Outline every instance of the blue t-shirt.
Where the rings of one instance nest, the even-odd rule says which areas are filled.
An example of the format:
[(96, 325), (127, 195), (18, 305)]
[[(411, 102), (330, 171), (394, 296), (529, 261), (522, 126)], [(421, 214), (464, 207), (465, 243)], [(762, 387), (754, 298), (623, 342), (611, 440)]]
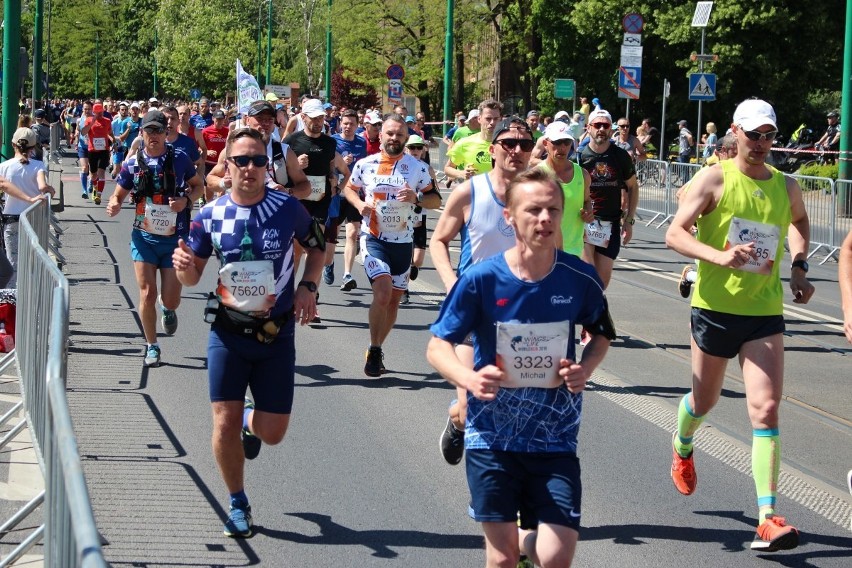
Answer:
[[(560, 322), (592, 326), (605, 310), (604, 288), (593, 267), (574, 256), (558, 250), (553, 270), (543, 279), (537, 282), (520, 281), (507, 266), (504, 253), (494, 256), (473, 266), (462, 275), (450, 292), (431, 331), (437, 337), (455, 344), (462, 343), (469, 333), (474, 332), (475, 370), (497, 362), (497, 322), (526, 324)], [(465, 448), (470, 449), (484, 449), (519, 452), (576, 452), (583, 393), (573, 394), (563, 385), (557, 388), (500, 388), (494, 401), (482, 401), (468, 394), (468, 408), (465, 433)], [(572, 324), (565, 358), (575, 360), (574, 329)]]
[(347, 155), (352, 155), (354, 160), (350, 167), (350, 171), (355, 162), (367, 156), (367, 151), (366, 142), (363, 137), (357, 136), (357, 135), (350, 141), (344, 139), (342, 134), (338, 133), (331, 136), (335, 140), (337, 152), (343, 157)]
[(294, 239), (305, 240), (309, 235), (312, 219), (302, 204), (295, 198), (285, 193), (267, 188), (265, 198), (251, 207), (236, 205), (227, 194), (209, 203), (196, 215), (191, 224), (188, 245), (199, 258), (208, 258), (215, 253), (222, 267), (227, 263), (245, 260), (247, 254), (254, 260), (272, 260), (275, 279), (276, 300), (270, 315), (271, 319), (279, 317), (292, 308), (294, 301), (294, 269), (292, 244)]
[(125, 151), (129, 150), (129, 149), (133, 142), (139, 135), (141, 123), (141, 117), (135, 121), (131, 117), (127, 117), (125, 124), (125, 127), (129, 132), (127, 136), (124, 140), (124, 145)]
[[(175, 197), (184, 195), (190, 179), (196, 175), (196, 168), (185, 153), (178, 151), (174, 151), (174, 165), (176, 192)], [(141, 231), (152, 238), (163, 239), (171, 239), (186, 235), (189, 229), (190, 211), (185, 209), (177, 214), (175, 235), (166, 237), (150, 234), (142, 229), (144, 218), (145, 202), (136, 203), (136, 217), (134, 221), (134, 228)], [(137, 163), (137, 153), (128, 157), (124, 162), (115, 183), (122, 188), (135, 193), (139, 180), (143, 174)], [(164, 186), (163, 178), (164, 174), (163, 167), (167, 154), (152, 159), (143, 150), (142, 154), (153, 175), (155, 197), (152, 202), (168, 204), (168, 197), (162, 195)]]
[(212, 125), (213, 123), (212, 113), (208, 113), (205, 115), (197, 114), (190, 117), (190, 122), (198, 131), (202, 130), (206, 127)]
[(119, 119), (112, 121), (111, 126), (113, 135), (118, 142), (118, 137), (123, 133), (129, 120), (129, 116), (123, 119)]
[(196, 141), (184, 134), (180, 133), (174, 142), (169, 142), (170, 145), (174, 146), (177, 151), (186, 154), (190, 159), (193, 164), (198, 161), (200, 157), (200, 153)]

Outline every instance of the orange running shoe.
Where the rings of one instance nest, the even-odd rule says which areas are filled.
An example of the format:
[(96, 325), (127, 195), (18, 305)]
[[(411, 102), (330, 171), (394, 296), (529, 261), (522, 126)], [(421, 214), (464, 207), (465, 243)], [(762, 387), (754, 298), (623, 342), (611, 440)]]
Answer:
[(671, 470), (671, 476), (677, 490), (684, 495), (691, 495), (695, 491), (697, 484), (697, 477), (694, 464), (693, 457), (694, 452), (690, 452), (689, 456), (685, 458), (679, 455), (673, 445), (673, 454)]
[(768, 515), (764, 521), (757, 528), (757, 533), (751, 545), (751, 549), (763, 552), (773, 552), (781, 550), (788, 550), (796, 548), (799, 543), (799, 531), (794, 527), (786, 524), (785, 518), (774, 515)]

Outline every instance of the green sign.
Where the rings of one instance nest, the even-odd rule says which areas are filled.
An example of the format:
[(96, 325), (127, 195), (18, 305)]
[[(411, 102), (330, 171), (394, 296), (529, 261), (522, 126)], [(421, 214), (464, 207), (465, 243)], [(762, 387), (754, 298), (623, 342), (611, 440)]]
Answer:
[(572, 79), (555, 79), (555, 98), (560, 99), (573, 99), (575, 96), (575, 81)]

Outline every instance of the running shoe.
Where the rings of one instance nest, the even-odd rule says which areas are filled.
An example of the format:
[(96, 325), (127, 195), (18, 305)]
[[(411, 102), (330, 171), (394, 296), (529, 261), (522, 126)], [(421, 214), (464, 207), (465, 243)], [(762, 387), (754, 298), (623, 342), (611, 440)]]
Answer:
[(158, 296), (158, 304), (160, 305), (162, 314), (161, 319), (161, 324), (164, 331), (167, 335), (172, 335), (177, 331), (178, 325), (178, 318), (175, 310), (166, 309), (162, 302), (161, 296)]
[(94, 193), (93, 196), (93, 200), (96, 205), (100, 205), (101, 203), (101, 197), (100, 193)]
[(149, 345), (147, 349), (145, 358), (144, 363), (146, 367), (152, 367), (159, 366), (161, 359), (161, 351), (159, 345)]
[[(258, 455), (262, 445), (262, 441), (247, 428), (243, 427), (241, 433), (241, 437), (245, 458), (249, 460), (255, 459)], [(253, 401), (250, 398), (246, 397), (244, 403), (244, 409), (253, 409), (254, 407)]]
[(323, 270), (323, 280), (326, 285), (332, 285), (335, 279), (334, 270), (334, 262), (332, 264), (325, 266)]
[(382, 373), (387, 372), (383, 364), (383, 353), (381, 347), (369, 347), (366, 356), (366, 361), (364, 369), (365, 374), (370, 377), (379, 377)]
[(678, 285), (678, 289), (680, 294), (683, 298), (688, 298), (691, 290), (692, 283), (687, 278), (688, 273), (694, 270), (694, 267), (691, 265), (686, 265), (682, 271), (681, 278)]
[(464, 451), (464, 432), (457, 429), (453, 423), (451, 418), (448, 416), (447, 424), (440, 438), (440, 448), (442, 455), (447, 463), (451, 465), (456, 465), (460, 463), (463, 457)]
[(89, 199), (89, 195), (87, 191), (83, 190), (81, 194), (82, 199), (87, 200)]
[(230, 506), (228, 518), (224, 526), (224, 535), (233, 538), (249, 538), (252, 534), (252, 524), (251, 507), (247, 503), (240, 501), (232, 500)]
[(416, 280), (419, 274), (419, 269), (416, 265), (411, 265), (410, 270), (410, 280)]
[(357, 284), (353, 277), (349, 274), (345, 274), (342, 283), (340, 287), (341, 290), (347, 292), (352, 290), (356, 288)]
[(690, 452), (689, 456), (685, 458), (680, 456), (672, 445), (673, 453), (671, 472), (671, 476), (677, 490), (684, 495), (691, 495), (695, 491), (697, 484), (697, 477), (694, 464), (693, 456), (694, 452)]
[(762, 552), (773, 552), (781, 550), (788, 550), (796, 548), (799, 543), (799, 531), (793, 526), (787, 525), (784, 518), (776, 515), (768, 515), (766, 518), (757, 528), (755, 537), (751, 545), (751, 549)]
[(410, 304), (410, 295), (408, 290), (405, 290), (403, 294), (400, 299), (400, 304), (402, 305), (406, 305)]

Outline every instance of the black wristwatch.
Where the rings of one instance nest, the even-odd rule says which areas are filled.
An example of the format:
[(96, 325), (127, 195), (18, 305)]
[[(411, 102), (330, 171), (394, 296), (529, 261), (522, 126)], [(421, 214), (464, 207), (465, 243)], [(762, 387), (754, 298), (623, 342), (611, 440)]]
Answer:
[(809, 265), (807, 261), (803, 260), (795, 260), (797, 261), (793, 261), (791, 265), (791, 269), (794, 268), (798, 268), (802, 270), (806, 273), (809, 271)]
[(303, 286), (307, 288), (309, 292), (314, 293), (317, 291), (317, 286), (314, 282), (308, 281), (303, 280), (298, 283), (298, 286)]

